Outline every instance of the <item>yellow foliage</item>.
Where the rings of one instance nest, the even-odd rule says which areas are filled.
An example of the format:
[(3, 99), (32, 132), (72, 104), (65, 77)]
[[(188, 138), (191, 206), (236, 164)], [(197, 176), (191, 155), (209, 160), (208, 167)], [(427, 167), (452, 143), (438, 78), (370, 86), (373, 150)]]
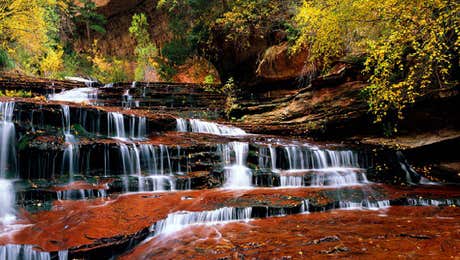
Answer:
[(93, 75), (100, 81), (106, 83), (115, 82), (119, 82), (127, 80), (127, 77), (124, 68), (128, 66), (121, 60), (114, 58), (109, 59), (103, 56), (99, 50), (97, 40), (93, 42), (91, 53), (93, 54), (89, 58), (90, 62), (92, 62), (93, 66)]
[(312, 61), (319, 62), (326, 70), (332, 62), (349, 53), (358, 52), (367, 53), (367, 60), (365, 64), (365, 72), (370, 75), (370, 85), (366, 90), (370, 110), (375, 116), (377, 122), (402, 119), (404, 109), (427, 92), (427, 88), (441, 88), (455, 83), (454, 68), (459, 66), (458, 61), (460, 42), (459, 32), (460, 24), (460, 5), (459, 1), (443, 0), (428, 0), (424, 1), (412, 0), (403, 1), (395, 0), (308, 0), (300, 7), (295, 19), (300, 34), (292, 48), (294, 52), (302, 48), (307, 48), (310, 52)]
[(16, 97), (20, 97), (27, 98), (32, 97), (32, 93), (31, 91), (19, 90), (6, 90), (3, 92), (4, 91), (0, 91), (0, 97), (10, 97), (8, 98)]
[(56, 72), (60, 71), (63, 67), (63, 56), (64, 52), (61, 47), (56, 50), (52, 49), (49, 49), (47, 53), (45, 58), (41, 61), (40, 66), (42, 71), (46, 77), (53, 77)]

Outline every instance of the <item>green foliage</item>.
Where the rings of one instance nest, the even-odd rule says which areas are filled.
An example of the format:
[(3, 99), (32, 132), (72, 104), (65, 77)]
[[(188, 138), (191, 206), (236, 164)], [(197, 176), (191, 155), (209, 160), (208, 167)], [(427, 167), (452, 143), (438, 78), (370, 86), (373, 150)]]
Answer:
[(174, 65), (179, 65), (183, 64), (190, 55), (191, 51), (190, 45), (189, 44), (186, 40), (182, 39), (176, 39), (178, 40), (173, 40), (168, 43), (165, 44), (162, 49), (162, 55), (170, 62)]
[(236, 0), (229, 3), (229, 10), (226, 10), (215, 22), (215, 27), (221, 29), (225, 34), (225, 41), (229, 44), (233, 45), (238, 50), (243, 50), (251, 46), (251, 40), (256, 39), (260, 40), (265, 38), (272, 28), (272, 27), (283, 23), (288, 19), (290, 6), (291, 7), (296, 5), (296, 1), (282, 1), (260, 0)]
[(234, 110), (239, 108), (239, 105), (237, 103), (237, 98), (236, 94), (237, 86), (233, 77), (231, 77), (226, 81), (227, 82), (223, 85), (212, 84), (204, 86), (205, 91), (226, 95), (226, 99), (225, 106), (224, 110), (227, 117), (227, 118), (231, 118), (231, 115)]
[(0, 69), (8, 69), (14, 67), (14, 63), (10, 57), (9, 56), (7, 52), (2, 49), (0, 49)]
[(175, 68), (168, 63), (163, 61), (159, 61), (158, 64), (158, 71), (162, 79), (168, 80), (168, 81), (172, 79), (173, 77), (177, 72)]
[(81, 5), (72, 5), (73, 9), (74, 7), (73, 13), (77, 15), (74, 16), (75, 22), (84, 24), (86, 28), (86, 35), (89, 40), (91, 39), (91, 31), (97, 32), (103, 34), (106, 32), (105, 27), (104, 27), (107, 22), (105, 17), (103, 15), (96, 12), (97, 7), (95, 3), (91, 0), (79, 0)]
[(148, 24), (146, 15), (142, 13), (140, 14), (134, 14), (132, 18), (132, 22), (129, 31), (131, 35), (136, 41), (135, 53), (137, 64), (135, 71), (135, 80), (140, 81), (144, 79), (144, 75), (147, 68), (152, 67), (156, 65), (157, 49), (150, 39), (150, 35), (148, 31), (149, 24)]
[(454, 75), (458, 70), (458, 56), (460, 49), (459, 29), (460, 25), (460, 4), (454, 1), (442, 0), (419, 1), (410, 1), (400, 5), (396, 5), (387, 11), (388, 18), (392, 20), (391, 26), (380, 39), (369, 42), (369, 54), (366, 64), (366, 72), (371, 74), (370, 81), (371, 85), (367, 89), (369, 96), (368, 100), (371, 112), (375, 115), (376, 122), (381, 122), (388, 119), (403, 119), (403, 111), (409, 105), (415, 102), (418, 97), (422, 96), (431, 89), (447, 87), (454, 84)]
[(310, 61), (316, 64), (323, 71), (327, 70), (334, 61), (343, 56), (348, 52), (359, 52), (365, 50), (366, 40), (376, 38), (380, 32), (380, 26), (377, 22), (379, 19), (379, 9), (382, 1), (370, 0), (345, 0), (341, 1), (331, 0), (315, 0), (311, 1), (304, 1), (297, 14), (294, 19), (298, 29), (298, 36), (291, 49), (294, 54), (301, 49), (307, 49), (310, 54)]
[(209, 74), (206, 77), (205, 75), (204, 82), (202, 83), (207, 84), (213, 84), (215, 83), (215, 79), (213, 75)]
[(227, 95), (225, 106), (225, 111), (227, 118), (230, 118), (233, 111), (234, 110), (239, 108), (239, 106), (237, 103), (236, 93), (236, 89), (237, 87), (233, 78), (231, 76), (223, 86), (221, 90), (221, 94), (222, 93), (228, 94)]
[(0, 3), (0, 50), (1, 48), (0, 59), (1, 67), (9, 67), (16, 66), (16, 68), (24, 73), (29, 74), (55, 78), (60, 78), (70, 75), (64, 72), (74, 72), (77, 70), (71, 70), (66, 67), (68, 64), (68, 55), (62, 46), (69, 46), (70, 39), (76, 28), (75, 23), (81, 23), (86, 24), (88, 36), (90, 31), (104, 32), (103, 26), (105, 23), (105, 18), (101, 15), (96, 13), (96, 6), (92, 1), (88, 0), (80, 1), (81, 6), (77, 6), (73, 0), (5, 0)]
[(370, 111), (375, 117), (375, 121), (386, 125), (387, 132), (396, 130), (396, 121), (403, 119), (403, 110), (431, 89), (446, 87), (455, 84), (455, 75), (458, 71), (460, 12), (458, 1), (442, 0), (419, 1), (415, 0), (404, 1), (390, 0), (345, 0), (341, 1), (329, 0), (313, 0), (304, 2), (294, 19), (300, 32), (292, 47), (294, 53), (302, 48), (309, 50), (311, 62), (318, 64), (323, 70), (327, 70), (334, 61), (349, 53), (366, 53), (365, 71), (370, 77), (370, 85), (365, 91)]

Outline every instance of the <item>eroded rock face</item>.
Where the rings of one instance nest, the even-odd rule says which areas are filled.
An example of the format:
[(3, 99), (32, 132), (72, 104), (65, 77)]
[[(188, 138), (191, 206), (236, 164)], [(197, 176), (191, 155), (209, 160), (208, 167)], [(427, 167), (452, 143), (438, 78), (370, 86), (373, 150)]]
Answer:
[(364, 131), (368, 132), (368, 126), (372, 126), (370, 120), (367, 116), (367, 104), (364, 100), (360, 98), (360, 92), (367, 85), (363, 82), (359, 81), (350, 82), (334, 87), (323, 88), (316, 90), (309, 88), (301, 90), (295, 95), (288, 100), (278, 103), (269, 111), (258, 114), (257, 107), (243, 107), (241, 113), (246, 115), (243, 119), (244, 125), (246, 125), (255, 131), (260, 130), (260, 132), (266, 131), (272, 133), (279, 131), (285, 131), (299, 135), (320, 135), (326, 133), (331, 137), (336, 137), (335, 133), (342, 136), (353, 134), (357, 131)]
[(256, 75), (266, 81), (279, 81), (294, 80), (298, 78), (306, 77), (315, 75), (316, 71), (315, 65), (309, 61), (309, 55), (306, 50), (302, 50), (294, 54), (289, 52), (289, 46), (286, 42), (279, 45), (272, 46), (267, 49), (258, 65), (256, 72)]

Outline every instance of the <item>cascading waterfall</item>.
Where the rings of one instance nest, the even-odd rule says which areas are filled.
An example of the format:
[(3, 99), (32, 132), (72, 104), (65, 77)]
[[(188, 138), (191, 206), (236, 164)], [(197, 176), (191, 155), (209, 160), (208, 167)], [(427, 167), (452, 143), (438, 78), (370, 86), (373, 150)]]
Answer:
[[(281, 187), (319, 186), (324, 186), (337, 187), (354, 185), (358, 185), (368, 182), (364, 170), (360, 168), (357, 152), (349, 151), (321, 150), (315, 147), (297, 146), (286, 146), (284, 149), (288, 165), (288, 169), (280, 173)], [(270, 149), (270, 153), (272, 158), (272, 165), (276, 165), (276, 149)], [(307, 173), (309, 178), (304, 178)]]
[(247, 135), (247, 133), (243, 130), (239, 128), (230, 126), (223, 125), (211, 122), (208, 122), (197, 119), (190, 119), (189, 121), (191, 129), (192, 132), (203, 133), (205, 133), (217, 135), (221, 135), (236, 136)]
[(328, 168), (321, 171), (315, 172), (311, 177), (311, 186), (315, 186), (319, 187), (322, 186), (339, 187), (355, 185), (359, 185), (364, 183), (368, 183), (367, 178), (363, 171), (354, 169), (340, 168)]
[(187, 120), (186, 120), (182, 118), (176, 118), (176, 121), (177, 125), (176, 130), (179, 132), (187, 132)]
[(396, 155), (398, 159), (401, 169), (405, 172), (406, 176), (406, 182), (409, 184), (414, 184), (416, 183), (412, 180), (415, 179), (420, 179), (420, 177), (418, 173), (413, 170), (407, 161), (402, 152), (398, 151), (397, 151)]
[[(4, 245), (0, 246), (0, 259), (13, 260), (17, 260), (21, 259), (26, 260), (51, 260), (52, 258), (51, 253), (47, 252), (42, 252), (34, 250), (32, 245), (14, 245), (8, 244), (10, 245)], [(68, 253), (67, 249), (62, 251), (59, 251), (57, 255), (57, 259), (62, 260), (68, 260)]]
[(371, 210), (375, 210), (384, 209), (390, 207), (390, 200), (374, 201), (367, 200), (363, 200), (359, 202), (347, 201), (340, 201), (339, 203), (339, 207), (340, 209), (349, 210), (364, 209)]
[[(78, 172), (78, 156), (79, 150), (77, 142), (75, 136), (71, 134), (70, 110), (68, 105), (61, 105), (62, 111), (62, 117), (63, 133), (65, 137), (65, 145), (66, 147), (64, 151), (63, 160), (63, 166), (67, 163), (67, 167), (70, 180), (71, 181), (73, 180), (73, 176)], [(61, 167), (64, 169), (66, 167)]]
[(433, 206), (437, 207), (442, 206), (459, 206), (460, 204), (460, 199), (435, 199), (415, 198), (417, 199), (412, 198), (408, 198), (407, 200), (407, 204), (413, 206)]
[(268, 145), (268, 147), (261, 146), (259, 149), (259, 168), (264, 169), (271, 169), (272, 172), (279, 172), (279, 171), (276, 167), (276, 163), (277, 157), (276, 152), (276, 148), (271, 145)]
[(16, 136), (14, 123), (12, 121), (15, 102), (0, 102), (0, 141), (1, 139), (0, 148), (0, 223), (7, 224), (15, 220), (15, 212), (14, 208), (15, 198), (15, 194), (12, 181), (6, 178), (11, 177), (16, 177)]
[[(249, 144), (242, 142), (232, 142), (230, 143), (221, 145), (220, 147), (225, 168), (226, 180), (223, 187), (233, 189), (246, 188), (251, 187), (251, 170), (246, 166), (246, 162), (249, 150)], [(232, 154), (234, 155), (232, 158)]]
[[(134, 144), (129, 145), (121, 143), (119, 145), (122, 164), (125, 177), (125, 190), (129, 191), (129, 184), (127, 178), (129, 176), (135, 176), (138, 180), (138, 191), (154, 191), (165, 190), (168, 186), (171, 190), (175, 190), (175, 183), (173, 177), (173, 168), (168, 148), (162, 144), (158, 148), (149, 144), (142, 144), (138, 145)], [(144, 176), (145, 175), (142, 173), (149, 174)]]
[(195, 212), (177, 212), (169, 214), (165, 220), (160, 221), (151, 228), (155, 231), (155, 235), (166, 234), (170, 234), (181, 230), (190, 225), (203, 224), (211, 225), (214, 224), (227, 222), (232, 221), (249, 221), (251, 217), (252, 211), (252, 207), (245, 208), (241, 208), (225, 207), (218, 209), (209, 211)]
[(131, 108), (132, 106), (133, 99), (129, 92), (129, 89), (126, 89), (124, 92), (123, 96), (122, 97), (122, 107), (125, 108)]
[(106, 190), (102, 189), (96, 190), (98, 191), (92, 190), (85, 190), (82, 189), (78, 190), (67, 190), (57, 191), (57, 199), (60, 200), (84, 199), (99, 198), (103, 198), (107, 197), (107, 193)]
[(50, 260), (51, 256), (49, 252), (41, 252), (33, 250), (33, 246), (31, 245), (6, 245), (4, 246), (0, 246), (0, 259), (15, 259), (38, 260)]
[(76, 88), (69, 90), (63, 91), (57, 94), (52, 94), (48, 96), (49, 101), (50, 100), (57, 101), (62, 101), (80, 103), (89, 103), (94, 101), (97, 100), (98, 96), (98, 92), (97, 88), (87, 87), (85, 88)]
[(116, 112), (107, 112), (108, 120), (107, 118), (108, 126), (108, 135), (113, 138), (122, 140), (126, 141), (128, 139), (133, 139), (137, 140), (144, 139), (147, 133), (147, 121), (145, 117), (139, 117), (131, 116), (129, 124), (128, 135), (125, 126), (125, 122), (123, 114)]
[(290, 170), (318, 169), (329, 168), (360, 168), (358, 161), (358, 155), (352, 151), (344, 151), (322, 150), (306, 147), (306, 148), (299, 146), (288, 146), (284, 148), (287, 155)]
[(276, 153), (276, 148), (270, 145), (269, 146), (270, 155), (271, 161), (271, 167), (272, 171), (276, 171), (277, 168), (276, 167), (277, 156)]
[(123, 139), (127, 138), (126, 136), (124, 122), (124, 118), (122, 114), (115, 112), (110, 112), (107, 114), (108, 118), (108, 135), (112, 137), (112, 138)]

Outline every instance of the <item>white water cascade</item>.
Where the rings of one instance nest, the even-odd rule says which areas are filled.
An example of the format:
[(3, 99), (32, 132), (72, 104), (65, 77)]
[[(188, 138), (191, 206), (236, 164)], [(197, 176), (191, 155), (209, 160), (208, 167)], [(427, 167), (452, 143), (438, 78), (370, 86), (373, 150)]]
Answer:
[(388, 200), (376, 201), (364, 200), (360, 202), (344, 201), (340, 201), (339, 203), (339, 207), (340, 209), (349, 210), (359, 210), (363, 209), (370, 210), (375, 210), (384, 209), (390, 207), (390, 201)]
[[(11, 260), (17, 260), (21, 259), (24, 260), (51, 260), (51, 254), (48, 252), (42, 252), (34, 250), (32, 245), (14, 245), (11, 244), (7, 245), (0, 246), (0, 259)], [(68, 251), (59, 251), (57, 255), (57, 259), (62, 260), (68, 260)]]
[(73, 181), (73, 177), (78, 171), (78, 158), (79, 148), (75, 136), (71, 134), (70, 110), (68, 105), (61, 105), (62, 111), (62, 117), (63, 133), (65, 137), (65, 148), (63, 156), (63, 170), (66, 163), (70, 180)]
[(137, 140), (144, 139), (147, 133), (147, 121), (145, 117), (141, 117), (131, 116), (129, 120), (129, 128), (126, 132), (125, 123), (125, 118), (123, 114), (116, 112), (107, 112), (108, 119), (107, 117), (108, 127), (108, 135), (113, 138), (125, 141), (129, 139), (133, 139)]
[(209, 211), (195, 212), (191, 212), (187, 211), (177, 212), (169, 214), (165, 220), (162, 220), (152, 227), (153, 231), (155, 231), (155, 235), (166, 234), (170, 234), (178, 231), (183, 229), (188, 226), (192, 225), (203, 224), (210, 225), (232, 221), (249, 221), (251, 217), (252, 211), (251, 207), (240, 209), (238, 208), (228, 207), (218, 209)]
[[(292, 187), (309, 186), (320, 187), (324, 186), (333, 187), (339, 187), (356, 185), (360, 185), (368, 182), (365, 172), (360, 166), (357, 153), (347, 150), (340, 151), (330, 150), (321, 150), (315, 147), (299, 146), (287, 146), (283, 148), (286, 156), (287, 164), (287, 170), (271, 169), (275, 172), (280, 172), (280, 182), (282, 187)], [(276, 149), (270, 147), (270, 155), (272, 159), (272, 166), (276, 164)]]
[(223, 125), (212, 122), (203, 121), (198, 119), (189, 119), (189, 122), (191, 129), (192, 132), (202, 133), (206, 133), (210, 134), (219, 135), (235, 136), (248, 135), (245, 131), (241, 129), (236, 127)]
[(187, 120), (186, 120), (182, 118), (176, 118), (176, 124), (177, 122), (176, 131), (179, 132), (187, 132), (188, 127), (187, 124)]
[(69, 90), (63, 91), (59, 93), (49, 95), (48, 98), (49, 100), (58, 101), (70, 102), (79, 103), (90, 103), (98, 99), (98, 92), (97, 88), (87, 87), (85, 88), (76, 88)]
[(224, 188), (236, 189), (247, 188), (251, 187), (251, 182), (252, 172), (246, 165), (247, 158), (249, 150), (249, 144), (242, 142), (229, 142), (231, 143), (220, 145), (222, 157), (225, 167), (225, 172), (226, 180), (224, 184)]
[(128, 176), (136, 177), (138, 180), (138, 191), (160, 191), (164, 190), (168, 187), (173, 191), (175, 188), (175, 182), (173, 176), (173, 167), (168, 148), (162, 144), (158, 147), (148, 144), (129, 144), (129, 145), (121, 143), (119, 145), (121, 159), (123, 168), (123, 172), (125, 176), (125, 190), (129, 190)]
[(284, 148), (287, 155), (290, 170), (316, 169), (331, 168), (360, 168), (358, 161), (358, 155), (352, 151), (343, 151), (325, 150), (321, 150), (316, 148), (312, 148), (299, 146), (288, 146)]
[(13, 102), (0, 102), (0, 176), (0, 224), (9, 224), (15, 220), (15, 212), (14, 208), (15, 198), (15, 192), (13, 187), (13, 183), (11, 180), (7, 179), (9, 174), (11, 177), (16, 176), (16, 140), (15, 127), (12, 121), (13, 114), (15, 103)]

